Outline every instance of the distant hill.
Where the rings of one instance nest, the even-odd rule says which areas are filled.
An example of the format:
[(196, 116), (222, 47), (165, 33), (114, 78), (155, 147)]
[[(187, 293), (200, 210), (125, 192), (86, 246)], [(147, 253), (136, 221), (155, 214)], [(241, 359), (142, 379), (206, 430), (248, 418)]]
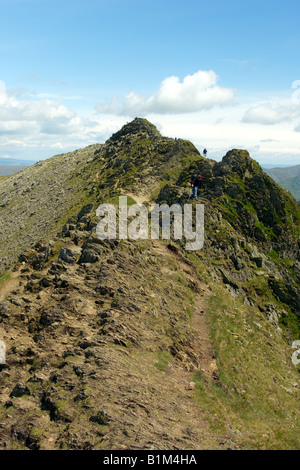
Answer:
[(6, 157), (0, 157), (0, 165), (20, 165), (29, 166), (34, 164), (36, 162), (32, 160), (27, 160), (14, 158)]
[(5, 157), (7, 158), (0, 158), (0, 176), (8, 176), (12, 174), (16, 173), (34, 164), (35, 162), (30, 160), (26, 160), (11, 158)]
[(295, 166), (280, 168), (264, 168), (264, 171), (278, 184), (289, 191), (294, 196), (297, 201), (300, 201), (300, 164)]
[(30, 165), (24, 165), (0, 164), (0, 176), (8, 176), (12, 174), (16, 173), (28, 167)]

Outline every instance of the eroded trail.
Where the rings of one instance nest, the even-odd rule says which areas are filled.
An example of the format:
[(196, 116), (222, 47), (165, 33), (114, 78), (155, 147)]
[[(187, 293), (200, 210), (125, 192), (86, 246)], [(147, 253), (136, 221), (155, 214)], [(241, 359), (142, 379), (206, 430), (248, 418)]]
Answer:
[(0, 285), (0, 301), (3, 301), (8, 294), (9, 294), (19, 286), (20, 279), (19, 281), (19, 279), (20, 271), (15, 271), (10, 274), (8, 280), (4, 281)]

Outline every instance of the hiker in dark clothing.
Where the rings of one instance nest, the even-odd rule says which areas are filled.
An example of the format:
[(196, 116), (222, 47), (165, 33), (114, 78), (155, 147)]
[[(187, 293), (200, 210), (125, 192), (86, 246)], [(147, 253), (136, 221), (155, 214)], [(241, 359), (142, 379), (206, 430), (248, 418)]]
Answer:
[(205, 158), (207, 154), (207, 150), (205, 147), (203, 151), (204, 156)]
[(191, 183), (193, 194), (192, 193), (192, 198), (196, 199), (197, 198), (198, 188), (202, 189), (202, 175), (196, 173), (191, 176)]

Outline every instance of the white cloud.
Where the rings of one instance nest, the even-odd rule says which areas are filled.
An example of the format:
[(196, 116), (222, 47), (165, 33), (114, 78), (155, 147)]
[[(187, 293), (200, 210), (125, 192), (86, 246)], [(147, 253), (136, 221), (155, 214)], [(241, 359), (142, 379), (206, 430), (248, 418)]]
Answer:
[(274, 148), (264, 147), (260, 147), (259, 150), (264, 153), (272, 153), (272, 154), (276, 153), (283, 154), (287, 154), (291, 155), (300, 156), (300, 149), (296, 147), (286, 147)]
[(287, 122), (292, 122), (296, 119), (300, 117), (300, 106), (292, 103), (292, 101), (287, 103), (281, 102), (268, 101), (264, 101), (257, 104), (249, 108), (244, 115), (241, 122), (250, 123), (255, 123), (265, 125), (270, 125)]
[(234, 90), (227, 88), (223, 88), (216, 85), (218, 78), (214, 71), (199, 71), (192, 75), (187, 75), (181, 83), (179, 78), (175, 76), (168, 77), (162, 81), (157, 91), (149, 97), (145, 97), (133, 91), (128, 94), (124, 99), (120, 101), (115, 98), (105, 103), (97, 103), (96, 110), (100, 113), (106, 113), (131, 116), (144, 115), (151, 113), (162, 114), (172, 114), (193, 113), (198, 111), (210, 109), (217, 105), (221, 106), (231, 104), (234, 97)]
[(7, 135), (16, 134), (24, 136), (30, 132), (32, 137), (37, 137), (42, 134), (72, 136), (86, 135), (90, 132), (96, 132), (99, 127), (99, 120), (82, 117), (75, 111), (62, 104), (62, 100), (41, 98), (37, 95), (33, 93), (18, 89), (12, 90), (7, 90), (4, 82), (0, 80), (0, 135)]
[[(130, 94), (122, 101), (112, 101), (98, 107), (103, 114), (96, 115), (89, 107), (89, 102), (74, 109), (68, 106), (65, 95), (62, 99), (46, 94), (40, 94), (22, 89), (6, 89), (4, 82), (0, 82), (0, 154), (9, 155), (14, 158), (37, 160), (50, 157), (57, 153), (68, 152), (97, 142), (102, 143), (129, 121), (127, 112), (131, 111), (134, 117), (143, 114), (166, 136), (184, 138), (192, 141), (202, 153), (204, 147), (208, 148), (210, 158), (219, 160), (232, 148), (245, 148), (250, 151), (252, 157), (261, 163), (292, 164), (300, 164), (299, 134), (300, 130), (299, 120), (300, 114), (299, 106), (287, 99), (286, 95), (259, 102), (252, 96), (235, 97), (238, 103), (228, 109), (225, 105), (231, 105), (234, 94), (232, 90), (218, 87), (216, 73), (203, 71), (186, 77), (182, 82), (176, 77), (169, 77), (163, 81), (156, 92), (150, 97), (145, 98), (135, 93)], [(246, 115), (253, 119), (245, 122)], [(224, 104), (223, 108), (216, 106)]]
[[(4, 82), (0, 80), (0, 134), (1, 138), (0, 151), (20, 157), (21, 152), (27, 158), (31, 159), (52, 156), (48, 149), (53, 149), (69, 151), (84, 146), (104, 140), (103, 136), (107, 139), (111, 134), (107, 136), (106, 129), (112, 123), (101, 123), (100, 119), (90, 116), (85, 117), (64, 105), (62, 100), (42, 98), (34, 93), (19, 89), (7, 90)], [(118, 127), (113, 127), (115, 132)]]
[(11, 131), (15, 130), (20, 131), (22, 127), (32, 127), (39, 128), (42, 133), (49, 133), (76, 132), (81, 123), (79, 118), (74, 111), (70, 110), (60, 102), (52, 100), (46, 99), (30, 100), (32, 99), (23, 100), (17, 99), (19, 95), (18, 93), (7, 92), (4, 82), (0, 82), (0, 127), (4, 130)]

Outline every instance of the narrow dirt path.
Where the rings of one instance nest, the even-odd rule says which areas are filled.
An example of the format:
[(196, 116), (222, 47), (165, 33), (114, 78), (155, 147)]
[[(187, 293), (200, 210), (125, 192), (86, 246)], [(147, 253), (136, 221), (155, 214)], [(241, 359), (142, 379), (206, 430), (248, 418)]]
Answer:
[(207, 286), (199, 280), (194, 266), (187, 261), (179, 252), (173, 251), (165, 244), (158, 241), (154, 241), (153, 246), (156, 252), (168, 256), (173, 255), (176, 259), (178, 271), (181, 271), (189, 275), (192, 282), (196, 283), (197, 292), (195, 295), (195, 309), (193, 314), (192, 323), (194, 331), (194, 336), (191, 342), (192, 357), (194, 358), (194, 367), (203, 373), (206, 379), (211, 380), (216, 380), (218, 377), (218, 369), (214, 350), (209, 333), (209, 325), (207, 321), (205, 312), (206, 308), (206, 303), (211, 293)]
[(152, 193), (137, 193), (139, 194), (133, 193), (127, 193), (123, 195), (130, 197), (136, 201), (136, 203), (141, 205), (147, 203), (151, 194)]
[(8, 280), (3, 282), (0, 286), (0, 301), (3, 301), (7, 295), (18, 287), (19, 285), (20, 279), (19, 281), (20, 270), (13, 272), (12, 271), (11, 276)]

